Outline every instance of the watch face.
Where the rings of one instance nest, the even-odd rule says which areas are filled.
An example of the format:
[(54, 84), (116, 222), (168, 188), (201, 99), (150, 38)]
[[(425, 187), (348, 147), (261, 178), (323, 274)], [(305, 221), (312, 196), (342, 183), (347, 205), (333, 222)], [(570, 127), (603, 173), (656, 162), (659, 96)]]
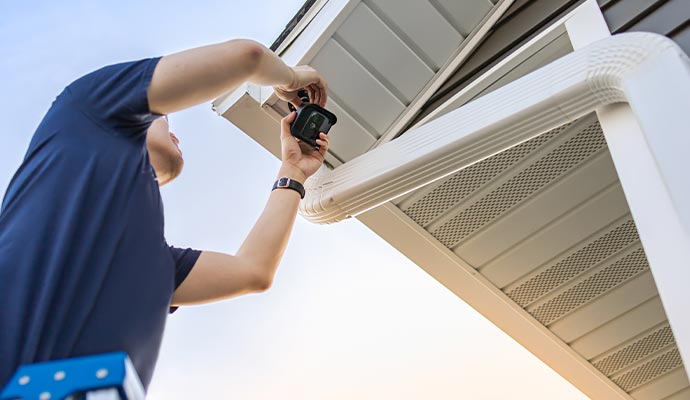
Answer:
[(274, 183), (273, 190), (280, 188), (291, 189), (297, 191), (300, 195), (301, 198), (304, 198), (305, 192), (304, 186), (299, 182), (290, 178), (286, 177), (281, 177)]

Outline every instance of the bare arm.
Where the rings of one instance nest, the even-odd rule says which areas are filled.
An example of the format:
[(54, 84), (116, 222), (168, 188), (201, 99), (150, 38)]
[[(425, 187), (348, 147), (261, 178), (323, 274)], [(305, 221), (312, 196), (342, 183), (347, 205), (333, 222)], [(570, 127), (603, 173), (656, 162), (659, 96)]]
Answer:
[[(220, 300), (247, 293), (265, 290), (269, 288), (287, 245), (294, 223), (300, 199), (299, 193), (289, 189), (279, 189), (272, 192), (264, 210), (243, 244), (235, 255), (211, 252), (203, 252), (188, 276), (174, 294), (172, 301), (173, 305), (196, 304)], [(281, 126), (282, 164), (277, 177), (289, 177), (303, 183), (308, 176), (314, 173), (323, 162), (323, 157), (328, 147), (328, 138), (323, 132), (317, 142), (320, 146), (319, 151), (307, 145), (298, 143), (289, 133), (289, 125), (296, 115), (292, 113), (282, 120)]]
[(296, 94), (297, 89), (307, 87), (314, 102), (324, 105), (326, 100), (326, 83), (315, 70), (304, 66), (292, 68), (284, 64), (282, 60), (266, 47), (253, 40), (237, 39), (222, 43), (205, 46), (184, 51), (163, 57), (156, 67), (147, 93), (151, 111), (160, 114), (167, 114), (194, 106), (210, 100), (230, 91), (247, 81), (261, 85), (275, 86), (278, 94), (287, 101), (298, 101)]

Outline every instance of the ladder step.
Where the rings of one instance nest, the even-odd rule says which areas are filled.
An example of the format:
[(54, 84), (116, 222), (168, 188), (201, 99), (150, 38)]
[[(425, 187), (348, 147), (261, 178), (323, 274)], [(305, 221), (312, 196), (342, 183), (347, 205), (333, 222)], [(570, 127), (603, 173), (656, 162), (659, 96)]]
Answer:
[(13, 400), (17, 399), (28, 400), (144, 400), (145, 392), (137, 374), (127, 354), (123, 352), (105, 354), (45, 362), (21, 366), (14, 375), (0, 395), (0, 400)]

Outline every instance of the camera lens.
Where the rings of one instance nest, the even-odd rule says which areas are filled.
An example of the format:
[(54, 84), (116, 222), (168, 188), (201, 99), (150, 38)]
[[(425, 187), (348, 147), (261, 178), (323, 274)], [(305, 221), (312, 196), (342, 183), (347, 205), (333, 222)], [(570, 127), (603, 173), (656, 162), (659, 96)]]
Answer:
[(312, 114), (312, 118), (311, 118), (314, 123), (320, 126), (323, 122), (324, 120), (324, 116), (316, 112)]
[(321, 129), (326, 118), (326, 117), (317, 111), (313, 111), (309, 116), (306, 121), (304, 127), (303, 134), (304, 136), (313, 140), (317, 139), (319, 136), (319, 132)]

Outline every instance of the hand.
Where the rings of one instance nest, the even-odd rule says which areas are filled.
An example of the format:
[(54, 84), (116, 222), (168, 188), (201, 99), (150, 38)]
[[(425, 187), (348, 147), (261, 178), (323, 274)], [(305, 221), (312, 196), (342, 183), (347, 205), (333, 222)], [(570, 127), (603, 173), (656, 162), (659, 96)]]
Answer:
[(294, 120), (296, 116), (296, 112), (292, 112), (281, 120), (281, 153), (284, 169), (290, 169), (295, 172), (295, 176), (289, 176), (303, 183), (310, 176), (317, 171), (324, 161), (324, 156), (328, 148), (329, 143), (328, 136), (321, 131), (320, 138), (315, 141), (320, 147), (316, 149), (307, 143), (301, 142), (290, 133), (290, 125)]
[(296, 93), (303, 88), (307, 90), (310, 102), (317, 104), (322, 107), (325, 107), (327, 99), (327, 82), (314, 68), (304, 65), (291, 68), (293, 73), (293, 80), (290, 85), (282, 86), (275, 86), (274, 90), (278, 97), (293, 104), (296, 108), (302, 106), (302, 101)]

